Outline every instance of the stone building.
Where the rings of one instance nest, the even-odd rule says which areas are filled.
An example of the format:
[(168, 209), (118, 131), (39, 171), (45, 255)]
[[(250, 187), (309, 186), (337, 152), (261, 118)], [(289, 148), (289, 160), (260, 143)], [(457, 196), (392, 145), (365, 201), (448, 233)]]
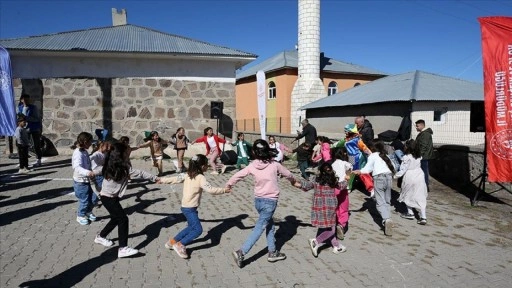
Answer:
[(124, 135), (131, 137), (133, 146), (143, 141), (145, 131), (157, 130), (162, 138), (168, 138), (180, 127), (184, 127), (190, 139), (203, 135), (204, 127), (217, 127), (217, 120), (210, 118), (211, 101), (223, 101), (225, 126), (224, 133), (231, 134), (229, 122), (235, 120), (235, 70), (254, 60), (257, 56), (253, 54), (158, 31), (139, 26), (126, 24), (126, 12), (118, 13), (113, 9), (114, 26), (13, 39), (0, 39), (0, 45), (6, 48), (11, 55), (16, 102), (22, 92), (30, 95), (42, 112), (43, 134), (53, 141), (60, 153), (65, 153), (81, 131), (93, 133), (97, 129), (108, 129), (110, 137), (118, 138)]

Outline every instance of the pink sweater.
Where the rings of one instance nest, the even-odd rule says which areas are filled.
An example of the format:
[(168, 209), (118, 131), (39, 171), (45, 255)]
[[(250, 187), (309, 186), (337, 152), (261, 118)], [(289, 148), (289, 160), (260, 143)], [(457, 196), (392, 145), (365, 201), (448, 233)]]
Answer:
[(228, 180), (227, 185), (232, 186), (247, 176), (251, 174), (254, 178), (255, 187), (254, 190), (255, 197), (260, 198), (265, 198), (278, 199), (280, 191), (278, 185), (278, 173), (293, 183), (296, 181), (292, 173), (280, 164), (280, 163), (273, 161), (266, 163), (260, 160), (254, 160), (245, 168), (234, 175)]

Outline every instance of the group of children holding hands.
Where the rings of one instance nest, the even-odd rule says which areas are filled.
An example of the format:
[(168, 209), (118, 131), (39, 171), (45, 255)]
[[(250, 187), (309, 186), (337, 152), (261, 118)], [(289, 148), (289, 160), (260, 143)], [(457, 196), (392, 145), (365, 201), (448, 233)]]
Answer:
[[(320, 246), (330, 242), (332, 246), (332, 252), (336, 254), (346, 251), (346, 247), (340, 243), (348, 229), (349, 207), (349, 181), (353, 175), (372, 174), (377, 208), (382, 217), (385, 234), (392, 235), (392, 222), (390, 216), (391, 184), (394, 168), (386, 154), (382, 152), (381, 142), (371, 143), (367, 147), (370, 152), (365, 166), (360, 169), (354, 169), (354, 165), (349, 161), (349, 153), (345, 147), (335, 150), (334, 159), (330, 158), (330, 146), (321, 147), (322, 160), (318, 167), (318, 172), (313, 179), (298, 179), (279, 162), (280, 150), (276, 148), (276, 141), (256, 140), (252, 145), (244, 140), (243, 134), (239, 132), (237, 141), (233, 143), (238, 153), (237, 172), (229, 179), (224, 187), (213, 187), (204, 175), (210, 166), (214, 174), (223, 173), (226, 167), (216, 164), (220, 153), (220, 143), (227, 142), (213, 134), (213, 130), (209, 126), (205, 131), (205, 136), (190, 143), (204, 142), (207, 149), (207, 155), (197, 154), (190, 159), (186, 173), (179, 173), (171, 177), (160, 177), (132, 167), (129, 160), (131, 149), (127, 137), (122, 141), (111, 143), (106, 142), (98, 146), (99, 150), (90, 155), (88, 151), (93, 139), (91, 134), (83, 132), (78, 135), (75, 149), (72, 156), (74, 188), (75, 194), (79, 201), (77, 213), (77, 222), (84, 226), (97, 219), (91, 211), (99, 199), (110, 215), (110, 220), (95, 238), (94, 242), (109, 247), (114, 243), (106, 237), (114, 228), (118, 226), (119, 242), (118, 258), (127, 257), (139, 252), (135, 249), (128, 247), (128, 218), (119, 202), (126, 190), (130, 179), (145, 179), (159, 184), (184, 183), (181, 205), (181, 210), (187, 221), (187, 227), (166, 242), (165, 247), (173, 250), (182, 258), (189, 258), (186, 246), (202, 234), (203, 230), (198, 214), (202, 193), (221, 194), (230, 193), (235, 185), (247, 176), (254, 178), (254, 205), (259, 215), (258, 219), (252, 231), (246, 240), (233, 254), (236, 265), (242, 268), (244, 264), (244, 258), (265, 231), (268, 250), (267, 261), (273, 262), (285, 259), (286, 255), (276, 249), (273, 215), (277, 207), (280, 192), (278, 182), (280, 178), (286, 178), (292, 185), (305, 191), (314, 190), (311, 212), (311, 225), (318, 227), (316, 237), (307, 240), (313, 255), (317, 258)], [(409, 219), (413, 208), (418, 209), (422, 220), (426, 221), (425, 209), (426, 203), (426, 193), (416, 179), (421, 171), (414, 141), (410, 140), (406, 142), (404, 161), (395, 177), (403, 176), (402, 194), (398, 200), (404, 202), (409, 209), (404, 218)], [(151, 139), (137, 148), (151, 147), (153, 159), (158, 163), (162, 145), (155, 144), (162, 141), (157, 134), (151, 134)], [(176, 149), (183, 152), (189, 142), (181, 127), (172, 138)], [(305, 164), (306, 158), (301, 156), (298, 160), (302, 176), (305, 176)], [(309, 151), (310, 144), (301, 144), (294, 152)], [(179, 172), (184, 172), (183, 155), (180, 162)], [(99, 198), (93, 190), (99, 191)], [(249, 162), (251, 154), (254, 160)]]

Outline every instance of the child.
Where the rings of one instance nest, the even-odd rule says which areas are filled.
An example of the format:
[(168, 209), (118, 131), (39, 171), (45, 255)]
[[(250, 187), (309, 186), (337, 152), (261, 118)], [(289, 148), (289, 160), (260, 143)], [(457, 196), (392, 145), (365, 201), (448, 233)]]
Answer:
[(113, 246), (113, 242), (105, 237), (117, 226), (118, 230), (119, 247), (118, 252), (118, 258), (128, 257), (137, 254), (138, 250), (131, 248), (127, 246), (128, 236), (128, 229), (129, 225), (128, 218), (120, 203), (120, 199), (124, 194), (127, 188), (129, 178), (136, 178), (147, 179), (159, 183), (159, 178), (144, 171), (133, 169), (129, 163), (129, 155), (130, 151), (129, 146), (119, 142), (112, 145), (110, 151), (106, 156), (104, 166), (102, 172), (104, 179), (100, 195), (103, 205), (110, 214), (110, 220), (95, 238), (94, 242), (107, 247)]
[(237, 135), (237, 141), (232, 144), (232, 145), (237, 147), (237, 153), (238, 157), (236, 165), (236, 168), (240, 170), (241, 168), (241, 164), (244, 164), (246, 167), (249, 163), (249, 152), (251, 148), (252, 147), (250, 143), (244, 140), (244, 133), (240, 132)]
[(27, 122), (24, 116), (18, 116), (17, 121), (17, 127), (15, 131), (16, 145), (17, 145), (19, 161), (19, 168), (18, 174), (26, 174), (30, 172), (28, 166), (29, 150), (30, 142), (28, 129), (26, 128)]
[(311, 161), (313, 166), (313, 167), (317, 167), (319, 163), (322, 159), (321, 151), (322, 145), (322, 136), (317, 136), (315, 140), (315, 145), (312, 149)]
[(187, 174), (184, 181), (183, 194), (181, 205), (181, 210), (187, 221), (187, 227), (179, 232), (176, 236), (164, 244), (167, 249), (173, 249), (182, 258), (187, 259), (189, 256), (185, 247), (195, 239), (200, 236), (203, 230), (198, 214), (198, 209), (203, 191), (213, 194), (221, 194), (230, 192), (230, 188), (218, 188), (212, 187), (203, 174), (208, 170), (208, 161), (207, 157), (201, 154), (197, 154), (190, 159)]
[(288, 152), (288, 153), (292, 151), (286, 146), (276, 141), (275, 136), (270, 135), (269, 138), (268, 144), (271, 149), (276, 149), (278, 153), (274, 160), (281, 163), (284, 159), (284, 156), (283, 151)]
[(181, 127), (177, 129), (176, 133), (171, 136), (171, 140), (168, 143), (173, 144), (177, 154), (178, 164), (176, 173), (181, 173), (186, 171), (186, 168), (184, 166), (183, 160), (186, 149), (187, 151), (187, 146), (190, 141), (186, 135), (185, 136), (185, 131), (183, 127)]
[(273, 160), (278, 153), (275, 149), (271, 149), (266, 141), (262, 139), (259, 139), (254, 142), (252, 151), (255, 159), (248, 166), (231, 177), (227, 183), (227, 188), (231, 187), (250, 174), (254, 177), (255, 187), (254, 191), (255, 197), (255, 207), (259, 214), (259, 217), (252, 232), (240, 249), (233, 252), (234, 259), (238, 267), (242, 268), (244, 257), (250, 250), (266, 229), (266, 235), (268, 250), (268, 254), (267, 261), (272, 262), (286, 259), (286, 255), (278, 251), (275, 246), (274, 223), (272, 217), (276, 209), (280, 191), (278, 187), (278, 173), (288, 179), (292, 184), (296, 181), (291, 172), (286, 169), (279, 163)]
[(322, 157), (322, 161), (325, 162), (329, 162), (332, 160), (331, 151), (330, 147), (332, 143), (331, 142), (328, 137), (321, 136), (321, 144), (320, 153)]
[(414, 216), (412, 208), (418, 209), (420, 213), (420, 219), (416, 222), (421, 225), (426, 225), (427, 221), (426, 217), (427, 187), (424, 180), (423, 170), (421, 168), (421, 156), (419, 148), (416, 144), (415, 140), (409, 139), (405, 144), (405, 155), (403, 156), (402, 163), (400, 166), (400, 170), (392, 177), (396, 179), (403, 176), (403, 180), (401, 186), (401, 192), (398, 201), (406, 204), (408, 213), (399, 215), (403, 218), (413, 220)]
[(143, 140), (146, 141), (146, 142), (138, 146), (139, 150), (141, 148), (149, 147), (150, 149), (151, 157), (153, 161), (153, 166), (157, 168), (158, 170), (158, 176), (162, 176), (163, 170), (162, 160), (163, 158), (164, 142), (159, 136), (158, 132), (156, 131), (152, 131), (148, 137)]
[(191, 144), (199, 143), (204, 141), (206, 148), (206, 156), (213, 171), (210, 173), (214, 175), (220, 174), (218, 173), (219, 169), (222, 175), (226, 171), (226, 166), (222, 164), (218, 164), (217, 161), (221, 154), (220, 142), (226, 144), (226, 140), (220, 138), (216, 135), (213, 134), (213, 130), (210, 126), (204, 129), (204, 136), (194, 140)]
[(348, 154), (345, 148), (341, 147), (336, 151), (335, 156), (336, 160), (332, 163), (332, 167), (338, 179), (339, 187), (335, 189), (335, 193), (337, 200), (338, 204), (336, 210), (337, 222), (336, 231), (336, 235), (338, 239), (343, 240), (345, 232), (348, 230), (349, 210), (349, 201), (347, 184), (353, 167), (348, 161)]
[(308, 180), (309, 177), (305, 170), (309, 167), (309, 160), (312, 152), (311, 151), (311, 144), (307, 142), (303, 142), (300, 146), (291, 151), (298, 154), (297, 155), (297, 160), (299, 169), (301, 173), (301, 175), (304, 179)]
[(98, 145), (98, 150), (94, 152), (90, 157), (91, 164), (91, 168), (94, 172), (96, 176), (91, 179), (91, 188), (92, 186), (97, 194), (101, 191), (103, 179), (102, 173), (102, 169), (104, 164), (106, 155), (110, 149), (111, 143), (107, 141), (100, 141)]
[(359, 175), (372, 173), (376, 202), (377, 202), (376, 207), (382, 219), (382, 224), (384, 227), (384, 233), (388, 236), (392, 236), (393, 223), (391, 219), (390, 210), (391, 195), (392, 175), (395, 171), (393, 166), (390, 160), (387, 156), (384, 150), (384, 145), (381, 140), (373, 143), (368, 143), (368, 149), (372, 152), (368, 158), (368, 161), (362, 169), (353, 171), (354, 174)]
[(305, 191), (315, 188), (313, 199), (313, 203), (311, 213), (311, 224), (317, 227), (317, 233), (315, 238), (309, 239), (309, 244), (314, 257), (318, 257), (318, 249), (326, 242), (330, 239), (331, 244), (333, 248), (333, 253), (338, 254), (346, 251), (346, 247), (341, 244), (335, 236), (336, 231), (336, 215), (337, 201), (335, 193), (335, 189), (340, 187), (335, 173), (330, 163), (326, 162), (319, 167), (319, 174), (316, 178), (315, 182), (305, 181), (297, 182), (295, 186)]
[(92, 170), (91, 163), (88, 151), (92, 143), (93, 139), (93, 135), (87, 132), (82, 132), (78, 135), (76, 143), (71, 147), (74, 151), (72, 156), (73, 178), (73, 186), (75, 194), (78, 199), (79, 204), (76, 221), (81, 225), (88, 225), (90, 221), (96, 221), (96, 217), (92, 212), (94, 205), (96, 205), (98, 198), (96, 194), (94, 193), (90, 184), (90, 179), (96, 176)]

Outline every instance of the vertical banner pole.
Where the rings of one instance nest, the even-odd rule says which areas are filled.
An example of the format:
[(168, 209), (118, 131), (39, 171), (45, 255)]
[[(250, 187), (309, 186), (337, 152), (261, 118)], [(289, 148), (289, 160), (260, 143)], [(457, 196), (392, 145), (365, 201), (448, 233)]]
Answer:
[(257, 81), (257, 93), (258, 109), (260, 129), (260, 133), (261, 139), (266, 139), (266, 99), (265, 95), (266, 89), (266, 81), (264, 72), (260, 70), (261, 71), (258, 71), (256, 75)]

